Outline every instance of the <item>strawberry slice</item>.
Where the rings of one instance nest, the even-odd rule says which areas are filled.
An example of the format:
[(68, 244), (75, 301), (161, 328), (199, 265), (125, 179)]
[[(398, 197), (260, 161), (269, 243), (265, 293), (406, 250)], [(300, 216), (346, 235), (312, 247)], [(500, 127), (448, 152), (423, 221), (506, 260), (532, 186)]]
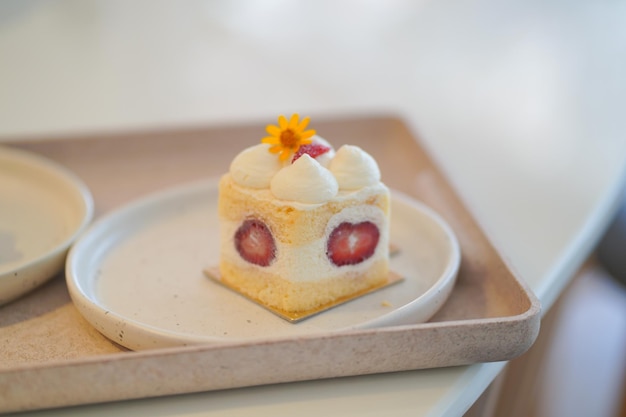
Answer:
[(373, 255), (377, 246), (380, 235), (378, 227), (370, 221), (355, 224), (346, 222), (339, 224), (330, 234), (327, 244), (327, 255), (334, 265), (338, 266), (351, 265), (357, 264), (364, 261)]
[(267, 226), (262, 222), (256, 219), (248, 219), (238, 228), (234, 238), (236, 248), (242, 258), (251, 263), (261, 266), (269, 266), (275, 258), (276, 254), (276, 246), (272, 234)]
[(315, 158), (325, 153), (330, 151), (331, 149), (330, 147), (318, 142), (314, 142), (300, 146), (294, 155), (291, 163), (293, 163), (304, 154), (307, 154), (313, 158)]

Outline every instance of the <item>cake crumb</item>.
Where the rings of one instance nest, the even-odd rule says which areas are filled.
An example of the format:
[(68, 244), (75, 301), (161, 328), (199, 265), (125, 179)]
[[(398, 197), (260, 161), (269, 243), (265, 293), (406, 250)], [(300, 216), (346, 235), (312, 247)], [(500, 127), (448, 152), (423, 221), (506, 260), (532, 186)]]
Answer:
[(386, 307), (391, 307), (392, 305), (389, 301), (385, 300), (384, 299), (381, 303), (381, 306)]

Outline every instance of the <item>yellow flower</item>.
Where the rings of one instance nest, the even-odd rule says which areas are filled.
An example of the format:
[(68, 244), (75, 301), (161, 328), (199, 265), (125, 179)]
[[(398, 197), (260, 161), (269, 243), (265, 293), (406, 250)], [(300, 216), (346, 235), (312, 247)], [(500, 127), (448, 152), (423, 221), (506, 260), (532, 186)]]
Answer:
[(280, 161), (285, 161), (293, 153), (297, 152), (300, 146), (311, 143), (312, 141), (311, 137), (316, 134), (315, 130), (305, 130), (311, 118), (306, 117), (299, 121), (299, 114), (293, 114), (288, 122), (285, 116), (281, 115), (278, 118), (278, 126), (270, 125), (266, 126), (266, 131), (271, 136), (265, 137), (260, 142), (272, 145), (268, 150), (273, 153), (280, 153), (279, 157)]

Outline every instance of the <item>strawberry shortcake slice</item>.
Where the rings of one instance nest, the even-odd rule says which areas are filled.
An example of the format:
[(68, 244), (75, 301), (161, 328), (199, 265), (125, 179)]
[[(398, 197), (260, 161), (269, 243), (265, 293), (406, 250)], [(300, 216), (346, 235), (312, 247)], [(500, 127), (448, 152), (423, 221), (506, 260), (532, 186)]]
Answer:
[(380, 170), (374, 158), (357, 146), (343, 145), (336, 152), (328, 142), (306, 129), (309, 119), (300, 120), (297, 114), (288, 119), (281, 115), (278, 126), (267, 126), (268, 136), (258, 145), (245, 149), (234, 158), (229, 171), (220, 179), (218, 204), (221, 246), (220, 251), (219, 280), (225, 285), (273, 310), (294, 317), (321, 310), (389, 283), (389, 231), (390, 197), (388, 188), (381, 182)]

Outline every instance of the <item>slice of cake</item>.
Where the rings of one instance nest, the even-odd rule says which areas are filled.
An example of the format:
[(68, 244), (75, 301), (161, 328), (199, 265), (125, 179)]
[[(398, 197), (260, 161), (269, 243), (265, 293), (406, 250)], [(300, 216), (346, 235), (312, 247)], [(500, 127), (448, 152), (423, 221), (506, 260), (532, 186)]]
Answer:
[(380, 180), (380, 172), (376, 161), (359, 147), (346, 145), (335, 151), (329, 143), (315, 135), (315, 131), (306, 129), (309, 119), (300, 120), (297, 114), (288, 119), (281, 115), (278, 125), (266, 127), (270, 136), (263, 139), (262, 143), (244, 150), (233, 159), (229, 172), (221, 178), (219, 186), (219, 212), (221, 248), (219, 269), (222, 283), (272, 309), (289, 314), (316, 311), (387, 284), (389, 280), (389, 227), (390, 201), (389, 190)]

